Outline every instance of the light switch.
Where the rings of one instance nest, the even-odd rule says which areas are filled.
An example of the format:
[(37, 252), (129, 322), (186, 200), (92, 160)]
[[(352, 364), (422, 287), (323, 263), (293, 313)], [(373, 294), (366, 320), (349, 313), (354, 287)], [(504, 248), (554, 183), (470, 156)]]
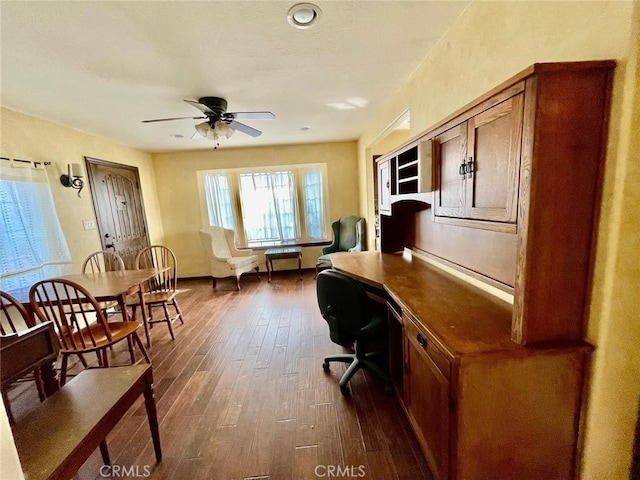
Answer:
[(93, 220), (84, 220), (83, 223), (84, 230), (95, 230), (96, 228), (96, 222)]

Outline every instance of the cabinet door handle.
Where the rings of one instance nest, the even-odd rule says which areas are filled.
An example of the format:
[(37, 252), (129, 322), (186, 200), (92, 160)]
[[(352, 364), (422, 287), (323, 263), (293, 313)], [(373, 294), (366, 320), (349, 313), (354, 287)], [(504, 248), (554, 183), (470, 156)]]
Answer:
[(390, 183), (388, 180), (386, 183), (386, 188), (389, 189), (390, 187)]
[(465, 171), (467, 174), (467, 178), (472, 178), (474, 169), (474, 166), (473, 157), (468, 157), (468, 160), (465, 167)]
[(425, 337), (422, 334), (418, 333), (417, 336), (417, 340), (420, 346), (425, 347), (426, 347), (427, 341)]

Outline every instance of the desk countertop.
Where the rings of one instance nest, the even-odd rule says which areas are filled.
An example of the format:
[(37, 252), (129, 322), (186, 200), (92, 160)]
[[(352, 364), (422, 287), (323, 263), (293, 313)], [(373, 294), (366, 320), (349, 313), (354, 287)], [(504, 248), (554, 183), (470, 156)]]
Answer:
[(367, 284), (386, 291), (392, 299), (413, 316), (442, 348), (454, 357), (469, 354), (527, 348), (512, 342), (511, 337), (512, 305), (501, 300), (414, 257), (374, 252), (334, 253), (331, 257), (334, 268), (350, 275)]

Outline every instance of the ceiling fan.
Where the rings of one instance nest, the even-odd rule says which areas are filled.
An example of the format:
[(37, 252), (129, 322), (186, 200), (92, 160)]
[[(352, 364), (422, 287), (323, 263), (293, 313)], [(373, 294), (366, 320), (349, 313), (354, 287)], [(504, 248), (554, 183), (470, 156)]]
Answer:
[(184, 100), (201, 111), (206, 116), (191, 117), (178, 117), (148, 120), (143, 120), (142, 123), (148, 123), (186, 119), (207, 119), (203, 123), (196, 125), (196, 132), (192, 138), (194, 139), (204, 137), (213, 139), (218, 147), (217, 138), (224, 136), (228, 138), (237, 130), (253, 137), (261, 136), (262, 132), (254, 128), (237, 121), (237, 119), (246, 120), (270, 120), (275, 119), (275, 114), (266, 111), (258, 112), (227, 112), (227, 100), (217, 97), (202, 97), (198, 101)]

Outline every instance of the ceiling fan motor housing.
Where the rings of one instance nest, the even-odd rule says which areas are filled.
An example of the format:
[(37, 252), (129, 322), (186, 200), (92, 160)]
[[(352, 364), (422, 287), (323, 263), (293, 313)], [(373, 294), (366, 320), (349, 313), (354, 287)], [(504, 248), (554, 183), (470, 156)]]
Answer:
[(218, 118), (223, 117), (227, 110), (227, 102), (225, 99), (217, 97), (203, 97), (199, 98), (198, 102), (204, 105), (217, 114)]

